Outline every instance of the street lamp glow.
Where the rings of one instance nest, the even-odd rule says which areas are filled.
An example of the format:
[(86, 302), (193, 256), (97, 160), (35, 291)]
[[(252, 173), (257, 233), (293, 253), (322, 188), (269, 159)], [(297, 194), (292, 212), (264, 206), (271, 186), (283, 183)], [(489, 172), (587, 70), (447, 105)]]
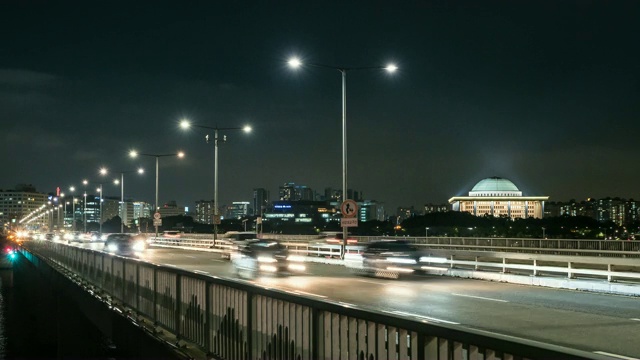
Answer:
[(289, 59), (288, 64), (290, 67), (295, 69), (299, 68), (302, 64), (302, 63), (300, 59), (296, 57), (293, 57)]
[(129, 156), (133, 158), (137, 157), (138, 156), (138, 152), (134, 150), (132, 150), (129, 152)]
[(250, 133), (252, 131), (252, 127), (247, 125), (248, 126), (244, 126), (242, 130), (246, 133)]
[(115, 178), (113, 182), (115, 185), (119, 185), (120, 184), (120, 180), (116, 179)]
[(73, 186), (72, 186), (68, 189), (72, 192), (74, 192), (75, 191), (75, 187)]
[(101, 175), (105, 175), (109, 172), (108, 171), (107, 169), (103, 167), (103, 169), (102, 167), (99, 171), (99, 172)]
[(390, 73), (394, 73), (398, 68), (395, 64), (391, 63), (385, 67), (385, 70), (389, 72)]
[(86, 179), (82, 181), (83, 185), (87, 185), (88, 183), (88, 179), (87, 181)]
[(182, 119), (180, 123), (180, 127), (183, 129), (188, 129), (191, 125), (189, 121), (185, 119)]
[(183, 158), (185, 156), (184, 152), (180, 151), (182, 152), (178, 152), (177, 155), (179, 158)]
[(136, 171), (140, 174), (143, 174), (144, 173), (144, 169), (142, 168), (140, 168)]

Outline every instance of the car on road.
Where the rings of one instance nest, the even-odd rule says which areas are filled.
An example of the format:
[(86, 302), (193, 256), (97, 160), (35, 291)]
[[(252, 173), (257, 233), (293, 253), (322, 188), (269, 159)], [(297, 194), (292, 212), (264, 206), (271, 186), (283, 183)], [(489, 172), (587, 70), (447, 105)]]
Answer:
[(303, 272), (307, 269), (304, 263), (304, 257), (289, 253), (286, 247), (276, 240), (265, 240), (267, 239), (249, 242), (240, 246), (238, 250), (231, 253), (231, 262), (238, 276), (253, 278), (260, 274), (287, 274)]
[(46, 233), (44, 236), (44, 240), (53, 241), (58, 241), (60, 238), (60, 236), (54, 233)]
[(365, 274), (380, 277), (386, 277), (397, 278), (402, 274), (410, 274), (420, 272), (421, 268), (420, 264), (421, 252), (412, 244), (404, 240), (399, 240), (392, 239), (388, 240), (376, 241), (367, 244), (362, 254), (362, 269)]
[(139, 256), (146, 250), (147, 246), (146, 239), (143, 237), (136, 234), (122, 233), (115, 233), (107, 236), (105, 243), (105, 251), (114, 254), (128, 256)]
[(64, 239), (67, 240), (67, 243), (76, 242), (84, 242), (85, 240), (85, 235), (81, 232), (69, 232), (64, 235)]
[(258, 238), (258, 234), (254, 232), (240, 232), (234, 231), (232, 232), (228, 232), (226, 233), (216, 240), (215, 246), (222, 249), (222, 253), (221, 254), (222, 258), (229, 259), (231, 254), (239, 249), (239, 247), (247, 243), (259, 240)]

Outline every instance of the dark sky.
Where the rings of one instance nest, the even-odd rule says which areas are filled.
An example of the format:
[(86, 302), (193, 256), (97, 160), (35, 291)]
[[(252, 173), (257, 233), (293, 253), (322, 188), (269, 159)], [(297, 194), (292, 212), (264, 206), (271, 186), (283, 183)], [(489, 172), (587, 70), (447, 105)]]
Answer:
[[(384, 202), (387, 208), (445, 202), (453, 195), (465, 195), (476, 182), (491, 175), (509, 178), (527, 195), (548, 195), (556, 201), (615, 196), (638, 199), (640, 112), (640, 2), (636, 1), (278, 1), (137, 1), (57, 1), (1, 0), (0, 5), (0, 138), (1, 188), (8, 189), (19, 183), (33, 183), (42, 193), (79, 184), (82, 178), (97, 178), (101, 165), (120, 172), (142, 165), (148, 172), (142, 177), (126, 175), (126, 196), (154, 202), (154, 159), (129, 160), (128, 149), (151, 153), (187, 152), (186, 159), (163, 158), (160, 162), (160, 202), (172, 200), (191, 207), (196, 199), (213, 199), (213, 145), (204, 143), (204, 131), (182, 132), (177, 125), (182, 116), (204, 125), (226, 127), (253, 125), (254, 133), (226, 132), (228, 142), (219, 148), (219, 188), (221, 204), (252, 199), (252, 188), (268, 188), (275, 200), (279, 186), (287, 181), (309, 186), (321, 193), (325, 187), (341, 188), (341, 81), (339, 72), (315, 67), (293, 72), (285, 66), (289, 55), (298, 55), (307, 61), (339, 66), (378, 66), (394, 60), (401, 69), (393, 76), (377, 70), (347, 73), (349, 187), (363, 192), (365, 198)], [(120, 187), (109, 185), (104, 194), (118, 196)]]

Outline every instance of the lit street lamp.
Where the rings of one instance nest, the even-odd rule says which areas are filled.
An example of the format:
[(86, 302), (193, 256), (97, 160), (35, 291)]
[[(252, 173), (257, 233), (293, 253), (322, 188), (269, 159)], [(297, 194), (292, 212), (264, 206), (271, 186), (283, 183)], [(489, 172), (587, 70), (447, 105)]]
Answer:
[[(346, 112), (346, 75), (348, 71), (357, 70), (385, 70), (390, 73), (394, 73), (398, 68), (395, 64), (389, 64), (385, 66), (363, 67), (347, 67), (333, 66), (315, 63), (303, 63), (297, 56), (289, 59), (288, 64), (292, 69), (297, 69), (303, 66), (309, 66), (330, 69), (339, 71), (341, 73), (342, 81), (342, 189), (343, 187), (342, 201), (347, 200), (347, 135)], [(344, 258), (346, 251), (348, 236), (348, 228), (343, 226), (343, 243), (341, 251), (341, 257)]]
[[(187, 120), (182, 120), (179, 126), (183, 129), (187, 129), (190, 127), (195, 127), (214, 130), (214, 221), (213, 219), (214, 227), (214, 245), (217, 238), (217, 226), (220, 221), (218, 205), (218, 151), (219, 131), (236, 130), (241, 130), (248, 134), (253, 129), (249, 126), (239, 127), (215, 127), (192, 124)], [(222, 140), (226, 142), (226, 135)], [(207, 134), (206, 138), (208, 142), (209, 137)]]
[[(177, 153), (167, 154), (159, 154), (139, 153), (135, 150), (131, 150), (129, 154), (130, 157), (135, 158), (138, 156), (144, 156), (155, 157), (156, 161), (156, 165), (155, 188), (155, 205), (154, 212), (157, 212), (159, 208), (158, 205), (158, 195), (159, 173), (159, 157), (165, 157), (176, 156), (179, 158), (183, 158), (185, 153), (181, 151)], [(155, 225), (156, 235), (156, 239), (158, 236), (158, 227), (159, 226)]]
[(425, 227), (425, 233), (426, 231), (425, 237), (428, 238), (428, 233), (429, 227)]
[(72, 185), (69, 189), (72, 194), (72, 228), (74, 232), (76, 231), (75, 212), (75, 204), (76, 200), (73, 194), (74, 190), (75, 192), (75, 187), (73, 186)]

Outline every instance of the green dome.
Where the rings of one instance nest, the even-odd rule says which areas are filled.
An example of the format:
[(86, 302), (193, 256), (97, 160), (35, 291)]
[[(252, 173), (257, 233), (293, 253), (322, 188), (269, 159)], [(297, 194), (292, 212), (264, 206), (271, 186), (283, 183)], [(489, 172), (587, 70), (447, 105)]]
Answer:
[(482, 180), (475, 185), (471, 191), (472, 192), (477, 192), (500, 191), (520, 191), (510, 180), (497, 177), (491, 177)]

